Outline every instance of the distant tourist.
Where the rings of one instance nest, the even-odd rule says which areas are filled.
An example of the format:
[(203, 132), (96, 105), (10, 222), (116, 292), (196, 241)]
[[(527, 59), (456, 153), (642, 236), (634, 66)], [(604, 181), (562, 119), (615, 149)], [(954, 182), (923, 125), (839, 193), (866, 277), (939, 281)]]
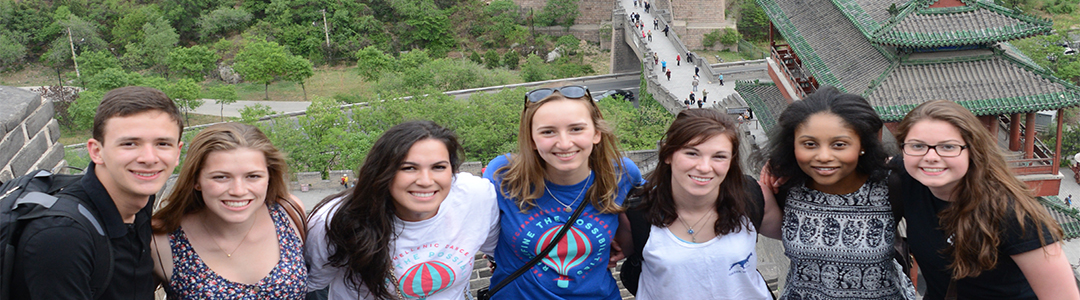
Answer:
[(923, 103), (907, 114), (895, 130), (896, 140), (901, 142), (902, 155), (895, 157), (891, 162), (902, 175), (903, 203), (910, 248), (926, 281), (926, 299), (941, 299), (949, 295), (951, 289), (959, 299), (1080, 299), (1073, 271), (1062, 249), (1062, 229), (1046, 210), (1031, 194), (1027, 185), (1016, 178), (997, 146), (997, 140), (969, 110), (952, 101), (936, 100)]

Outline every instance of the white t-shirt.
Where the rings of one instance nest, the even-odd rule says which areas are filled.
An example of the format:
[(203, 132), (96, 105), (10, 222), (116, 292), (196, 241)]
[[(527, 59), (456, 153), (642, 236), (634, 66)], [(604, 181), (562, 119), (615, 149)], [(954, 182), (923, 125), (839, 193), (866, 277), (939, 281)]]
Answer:
[[(401, 233), (393, 243), (392, 255), (394, 272), (401, 286), (388, 288), (395, 294), (399, 291), (408, 299), (463, 299), (468, 286), (476, 251), (492, 253), (499, 234), (499, 214), (494, 187), (490, 181), (467, 173), (459, 173), (454, 176), (451, 190), (434, 217), (416, 222), (406, 222), (395, 217), (395, 229)], [(308, 290), (313, 291), (329, 286), (329, 299), (370, 299), (368, 289), (362, 285), (357, 290), (349, 289), (344, 282), (345, 269), (326, 265), (333, 251), (326, 238), (326, 223), (330, 221), (344, 198), (334, 199), (314, 214), (309, 222), (305, 253), (309, 266)]]
[(691, 243), (680, 239), (667, 229), (651, 225), (650, 234), (643, 251), (643, 263), (637, 296), (638, 300), (659, 299), (772, 299), (764, 280), (757, 270), (757, 255), (755, 251), (757, 232), (743, 229), (739, 231), (716, 237), (703, 243)]

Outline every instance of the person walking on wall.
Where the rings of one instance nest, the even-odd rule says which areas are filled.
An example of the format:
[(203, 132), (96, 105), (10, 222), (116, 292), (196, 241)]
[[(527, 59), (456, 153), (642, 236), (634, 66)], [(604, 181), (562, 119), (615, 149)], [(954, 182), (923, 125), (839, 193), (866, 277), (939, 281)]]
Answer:
[(699, 82), (700, 81), (696, 78), (694, 78), (692, 82), (693, 90), (694, 91), (696, 92), (698, 88)]
[[(666, 65), (666, 59), (665, 61), (661, 61), (662, 71), (666, 71), (667, 70)], [(669, 76), (670, 78), (670, 75)]]
[(677, 54), (676, 58), (677, 66), (681, 66), (681, 56)]
[(722, 74), (718, 74), (718, 79), (721, 86), (723, 86), (724, 85), (723, 76)]
[(688, 51), (687, 51), (686, 55), (686, 59), (688, 63), (693, 63), (692, 53)]
[[(699, 74), (700, 68), (697, 66), (695, 66), (695, 76), (698, 76)], [(689, 55), (688, 57), (688, 63), (689, 61)]]
[(665, 29), (664, 27), (663, 31), (665, 35), (666, 38), (668, 35), (669, 29), (670, 31), (670, 27), (669, 25), (665, 25)]
[(654, 19), (653, 22), (654, 26), (654, 30), (659, 30), (658, 25), (659, 24), (657, 19)]
[(666, 72), (667, 80), (670, 81), (671, 75), (671, 70), (670, 69), (666, 70)]
[(1068, 195), (1065, 199), (1066, 204), (1071, 207), (1071, 203), (1072, 195), (1070, 195), (1072, 194)]

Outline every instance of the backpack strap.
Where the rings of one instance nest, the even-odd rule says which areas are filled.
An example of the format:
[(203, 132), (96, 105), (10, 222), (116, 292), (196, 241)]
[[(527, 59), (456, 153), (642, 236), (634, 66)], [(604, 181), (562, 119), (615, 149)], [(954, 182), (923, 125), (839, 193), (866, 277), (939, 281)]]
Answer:
[(754, 230), (757, 231), (760, 227), (763, 220), (764, 210), (764, 195), (761, 190), (761, 188), (756, 179), (748, 175), (744, 175), (744, 187), (749, 193), (749, 199), (746, 199), (748, 205), (746, 210), (751, 221), (754, 226)]
[(59, 197), (40, 192), (29, 192), (15, 202), (13, 208), (18, 209), (22, 206), (27, 211), (18, 218), (19, 223), (25, 224), (34, 219), (45, 217), (65, 217), (71, 219), (87, 228), (91, 228), (97, 234), (92, 234), (94, 243), (94, 260), (91, 278), (91, 291), (95, 299), (101, 298), (103, 292), (108, 286), (114, 271), (114, 255), (111, 248), (111, 242), (98, 218), (79, 199), (71, 197)]
[(636, 295), (638, 287), (638, 282), (642, 269), (644, 247), (649, 238), (651, 230), (651, 225), (645, 219), (644, 211), (637, 208), (631, 208), (626, 210), (626, 214), (630, 224), (633, 244), (634, 254), (630, 256), (624, 261), (620, 274), (620, 280), (630, 293)]

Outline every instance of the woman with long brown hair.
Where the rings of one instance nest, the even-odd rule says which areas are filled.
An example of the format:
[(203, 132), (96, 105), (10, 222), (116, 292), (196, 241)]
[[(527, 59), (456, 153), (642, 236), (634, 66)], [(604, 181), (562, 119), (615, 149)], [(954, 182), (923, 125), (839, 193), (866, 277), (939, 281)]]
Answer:
[[(778, 230), (780, 225), (779, 210), (775, 204), (767, 205), (757, 181), (743, 173), (740, 165), (739, 128), (731, 117), (712, 109), (691, 109), (681, 111), (668, 129), (658, 151), (660, 161), (654, 171), (649, 174), (640, 205), (627, 210), (625, 220), (637, 234), (632, 241), (618, 240), (629, 258), (623, 265), (621, 274), (624, 285), (639, 299), (670, 299), (675, 294), (681, 299), (750, 299), (771, 300), (772, 296), (762, 276), (757, 270), (758, 256), (755, 247), (759, 231), (764, 227), (771, 227), (770, 231)], [(632, 276), (628, 267), (636, 267), (641, 277)], [(765, 214), (769, 214), (769, 222), (761, 224)], [(627, 224), (620, 223), (620, 230), (624, 231)]]
[(950, 293), (962, 299), (1080, 299), (1072, 270), (1061, 249), (1062, 230), (1009, 168), (994, 137), (970, 111), (951, 101), (938, 100), (924, 103), (910, 112), (899, 125), (895, 134), (903, 153), (892, 162), (901, 172), (904, 209), (911, 252), (918, 262), (927, 283), (926, 299), (942, 299)]
[[(497, 266), (491, 278), (492, 285), (496, 284), (540, 254), (544, 259), (493, 295), (492, 299), (620, 299), (619, 290), (608, 268), (612, 241), (619, 223), (618, 218), (622, 203), (630, 189), (643, 181), (634, 162), (618, 154), (617, 141), (585, 86), (564, 86), (559, 88), (542, 88), (526, 93), (519, 129), (517, 154), (499, 156), (488, 163), (484, 177), (492, 180), (497, 188), (501, 232), (494, 255)], [(583, 211), (560, 241), (551, 241), (579, 207)], [(550, 242), (559, 245), (549, 253), (539, 253)]]
[(162, 207), (153, 216), (153, 243), (154, 275), (162, 282), (170, 298), (187, 299), (229, 298), (234, 299), (303, 299), (306, 292), (307, 269), (303, 257), (303, 208), (288, 191), (285, 181), (286, 165), (284, 157), (256, 127), (238, 123), (226, 123), (208, 127), (194, 137), (175, 186)]

